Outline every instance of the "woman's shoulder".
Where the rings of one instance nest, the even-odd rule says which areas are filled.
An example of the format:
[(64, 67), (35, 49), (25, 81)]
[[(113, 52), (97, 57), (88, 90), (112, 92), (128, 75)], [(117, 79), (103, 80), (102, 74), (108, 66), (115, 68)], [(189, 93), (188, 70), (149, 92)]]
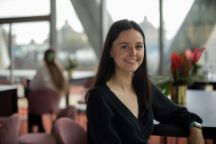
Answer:
[(98, 94), (96, 95), (100, 94), (98, 95), (106, 93), (106, 87), (103, 85), (99, 85), (91, 87), (88, 91), (88, 93), (93, 94)]
[(105, 85), (102, 84), (102, 85), (93, 86), (93, 87), (89, 89), (86, 95), (86, 99), (88, 102), (88, 99), (93, 99), (91, 98), (96, 99), (105, 99), (105, 98), (108, 94), (108, 92)]
[(39, 63), (36, 71), (38, 72), (42, 72), (43, 73), (45, 71), (47, 71), (47, 67), (45, 63), (40, 63), (40, 65)]

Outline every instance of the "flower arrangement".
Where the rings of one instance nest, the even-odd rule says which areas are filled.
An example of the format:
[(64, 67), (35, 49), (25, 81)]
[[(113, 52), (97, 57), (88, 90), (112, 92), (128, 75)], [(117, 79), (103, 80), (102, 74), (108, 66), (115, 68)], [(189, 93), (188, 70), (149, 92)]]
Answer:
[(171, 52), (171, 72), (173, 79), (173, 84), (176, 85), (186, 84), (187, 85), (191, 83), (194, 75), (196, 75), (196, 74), (198, 70), (201, 66), (197, 64), (202, 54), (205, 49), (206, 48), (196, 48), (192, 49), (187, 49), (183, 52), (178, 54), (179, 53)]
[(201, 66), (198, 63), (199, 60), (205, 48), (196, 48), (194, 49), (187, 49), (183, 52), (181, 53), (171, 52), (171, 58), (170, 56), (171, 64), (171, 71), (172, 77), (173, 78), (161, 76), (163, 77), (154, 78), (156, 82), (158, 87), (159, 87), (163, 94), (168, 96), (170, 93), (172, 85), (173, 86), (184, 85), (188, 85), (192, 83), (193, 79), (196, 74), (198, 70)]

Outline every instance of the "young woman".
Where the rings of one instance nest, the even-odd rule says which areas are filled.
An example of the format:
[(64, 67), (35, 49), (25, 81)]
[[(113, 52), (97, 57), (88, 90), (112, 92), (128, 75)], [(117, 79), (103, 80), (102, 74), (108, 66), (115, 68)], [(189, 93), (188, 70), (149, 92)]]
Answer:
[[(50, 133), (51, 131), (53, 121), (56, 119), (56, 115), (58, 108), (58, 104), (60, 100), (60, 96), (66, 94), (68, 88), (68, 84), (63, 74), (63, 68), (56, 60), (56, 54), (54, 49), (47, 49), (44, 54), (44, 63), (38, 69), (36, 74), (31, 81), (30, 86), (30, 88), (32, 95), (39, 93), (41, 94), (40, 91), (48, 90), (49, 91), (51, 90), (53, 94), (51, 99), (48, 102), (48, 95), (46, 101), (46, 106), (47, 112), (49, 108), (49, 112), (43, 113), (42, 116), (42, 121), (43, 127), (46, 133)], [(44, 97), (46, 96), (45, 94)]]
[(47, 49), (44, 53), (44, 63), (38, 69), (36, 74), (32, 80), (30, 84), (32, 90), (44, 88), (48, 88), (53, 90), (60, 94), (65, 94), (65, 93), (67, 89), (67, 82), (63, 74), (63, 68), (56, 60), (56, 55), (55, 50), (50, 48), (51, 49)]
[(87, 116), (88, 122), (87, 126), (88, 130), (88, 144), (146, 144), (153, 128), (153, 118), (163, 123), (175, 124), (181, 126), (186, 132), (190, 132), (189, 139), (190, 143), (197, 144), (204, 144), (201, 128), (195, 127), (191, 124), (195, 122), (202, 123), (200, 117), (195, 114), (191, 113), (186, 109), (176, 105), (165, 97), (161, 93), (149, 80), (147, 68), (145, 38), (144, 34), (139, 25), (133, 21), (125, 20), (121, 20), (114, 23), (111, 27), (106, 38), (102, 54), (94, 85), (88, 92), (86, 97), (87, 103)]

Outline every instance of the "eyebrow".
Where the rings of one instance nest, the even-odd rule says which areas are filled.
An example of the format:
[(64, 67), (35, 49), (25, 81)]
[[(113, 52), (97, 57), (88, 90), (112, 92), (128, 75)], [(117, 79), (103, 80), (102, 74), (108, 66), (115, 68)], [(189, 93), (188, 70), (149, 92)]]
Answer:
[[(131, 44), (128, 42), (122, 42), (118, 43), (118, 45), (125, 44)], [(145, 44), (142, 42), (136, 42), (136, 44)]]
[(144, 44), (144, 42), (138, 42), (135, 44)]
[(129, 44), (129, 42), (122, 42), (118, 43), (118, 45), (125, 44)]

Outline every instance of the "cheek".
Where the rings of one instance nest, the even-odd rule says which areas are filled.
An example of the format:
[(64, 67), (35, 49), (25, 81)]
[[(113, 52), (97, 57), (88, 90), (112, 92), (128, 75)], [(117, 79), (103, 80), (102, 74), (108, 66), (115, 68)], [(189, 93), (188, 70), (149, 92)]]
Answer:
[(118, 56), (118, 51), (114, 48), (112, 48), (110, 52), (111, 57), (114, 59)]
[(111, 52), (111, 57), (112, 55), (113, 59), (117, 60), (122, 58), (124, 54), (119, 50), (115, 49), (114, 48)]
[(121, 62), (121, 58), (122, 59), (120, 55), (116, 54), (114, 56), (113, 54), (113, 59), (115, 63), (117, 63)]
[(137, 54), (137, 55), (141, 62), (142, 61), (144, 60), (144, 52), (143, 51)]

